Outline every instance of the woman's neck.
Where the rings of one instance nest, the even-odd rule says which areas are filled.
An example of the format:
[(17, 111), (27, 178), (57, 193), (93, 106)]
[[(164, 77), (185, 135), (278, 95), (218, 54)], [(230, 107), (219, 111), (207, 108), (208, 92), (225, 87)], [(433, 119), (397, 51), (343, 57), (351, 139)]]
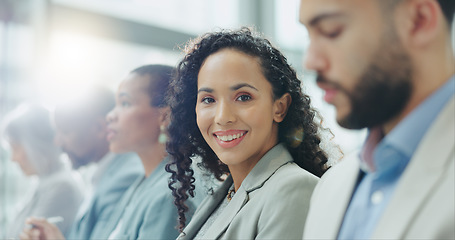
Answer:
[(166, 149), (164, 144), (162, 144), (156, 143), (158, 144), (151, 145), (147, 148), (141, 151), (136, 152), (140, 158), (142, 162), (144, 169), (146, 178), (147, 177), (151, 176), (150, 175), (162, 161), (167, 155)]
[(237, 191), (241, 185), (243, 181), (251, 171), (260, 159), (257, 159), (257, 161), (252, 161), (246, 162), (242, 164), (232, 165), (228, 165), (228, 167), (234, 183), (235, 191)]
[(235, 191), (237, 191), (241, 185), (243, 181), (256, 165), (264, 156), (268, 152), (274, 147), (278, 144), (278, 141), (272, 141), (265, 147), (261, 149), (263, 150), (256, 152), (258, 153), (254, 154), (247, 159), (238, 162), (238, 164), (229, 164), (228, 167), (232, 177), (234, 183)]

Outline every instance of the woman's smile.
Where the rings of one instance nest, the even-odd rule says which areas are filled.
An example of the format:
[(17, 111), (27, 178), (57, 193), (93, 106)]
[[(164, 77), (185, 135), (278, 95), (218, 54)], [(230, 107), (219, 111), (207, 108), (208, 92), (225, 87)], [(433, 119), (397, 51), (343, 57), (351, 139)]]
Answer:
[(213, 133), (213, 135), (216, 139), (217, 142), (221, 147), (226, 148), (231, 148), (237, 146), (244, 138), (248, 131), (240, 130), (228, 130), (226, 131), (217, 131)]
[(248, 169), (255, 165), (263, 155), (277, 143), (278, 125), (274, 118), (277, 107), (273, 94), (272, 86), (265, 77), (262, 71), (261, 66), (257, 58), (232, 49), (224, 49), (207, 57), (198, 74), (198, 91), (196, 107), (197, 124), (204, 138), (220, 160), (231, 168), (237, 166), (243, 169)]

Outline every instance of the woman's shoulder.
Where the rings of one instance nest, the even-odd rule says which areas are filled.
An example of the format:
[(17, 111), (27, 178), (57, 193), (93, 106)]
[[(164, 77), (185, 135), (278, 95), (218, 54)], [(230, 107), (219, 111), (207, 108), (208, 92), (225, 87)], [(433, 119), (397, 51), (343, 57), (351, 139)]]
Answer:
[(288, 163), (277, 170), (264, 184), (259, 190), (259, 192), (265, 192), (269, 199), (281, 199), (293, 196), (305, 196), (312, 193), (319, 180), (320, 179), (307, 171), (301, 168), (294, 163)]
[[(288, 163), (280, 168), (271, 177), (257, 192), (254, 197), (256, 204), (260, 210), (262, 216), (276, 216), (276, 214), (289, 217), (292, 219), (299, 219), (299, 221), (305, 218), (308, 204), (309, 204), (311, 196), (318, 182), (318, 178), (294, 163)], [(300, 206), (297, 210), (296, 206)], [(268, 221), (266, 218), (264, 221)]]
[(168, 184), (168, 175), (164, 174), (161, 175), (157, 177), (156, 176), (152, 179), (146, 179), (143, 181), (147, 181), (143, 184), (144, 185), (140, 187), (135, 191), (141, 191), (140, 197), (145, 199), (149, 199), (148, 201), (144, 202), (146, 205), (150, 205), (155, 204), (152, 202), (160, 201), (160, 202), (164, 201), (168, 201), (170, 198), (173, 201), (172, 191), (169, 189)]
[(290, 162), (286, 164), (277, 169), (277, 170), (271, 177), (271, 179), (273, 179), (279, 183), (286, 184), (290, 184), (294, 183), (298, 184), (302, 182), (316, 182), (320, 179), (319, 178), (306, 170), (300, 167), (295, 163), (294, 162)]

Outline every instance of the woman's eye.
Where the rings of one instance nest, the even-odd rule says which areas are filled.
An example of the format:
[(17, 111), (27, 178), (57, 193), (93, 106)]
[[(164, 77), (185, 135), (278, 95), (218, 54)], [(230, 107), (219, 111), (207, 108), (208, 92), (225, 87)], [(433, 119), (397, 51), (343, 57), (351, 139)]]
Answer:
[(252, 99), (250, 95), (245, 95), (245, 94), (240, 96), (235, 100), (243, 102), (248, 101)]
[(122, 108), (123, 107), (129, 107), (131, 104), (129, 102), (123, 101), (121, 103)]
[(215, 102), (215, 100), (213, 98), (209, 97), (204, 97), (201, 101), (202, 103), (209, 104)]

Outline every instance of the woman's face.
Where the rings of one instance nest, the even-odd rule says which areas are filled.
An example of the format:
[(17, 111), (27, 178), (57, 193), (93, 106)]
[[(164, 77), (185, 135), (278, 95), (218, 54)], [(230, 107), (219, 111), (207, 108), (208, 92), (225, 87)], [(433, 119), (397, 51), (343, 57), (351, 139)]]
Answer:
[(144, 75), (130, 74), (121, 84), (116, 95), (116, 107), (107, 115), (108, 129), (107, 139), (110, 145), (110, 150), (114, 152), (129, 152), (127, 151), (139, 152), (144, 149), (148, 149), (152, 146), (158, 143), (158, 137), (160, 133), (160, 108), (150, 106), (151, 98), (147, 92), (150, 82), (150, 76)]
[(30, 162), (27, 157), (26, 151), (22, 145), (14, 143), (10, 143), (11, 149), (11, 160), (19, 165), (25, 175), (29, 176), (34, 175), (37, 173), (35, 169)]
[(227, 164), (232, 172), (232, 167), (240, 168), (250, 171), (264, 154), (270, 149), (277, 144), (278, 124), (285, 117), (280, 113), (282, 106), (279, 100), (274, 101), (273, 97), (272, 86), (263, 75), (261, 67), (257, 58), (245, 54), (239, 51), (230, 49), (224, 49), (209, 56), (202, 65), (198, 75), (198, 92), (196, 110), (198, 126), (205, 140), (223, 163)]

